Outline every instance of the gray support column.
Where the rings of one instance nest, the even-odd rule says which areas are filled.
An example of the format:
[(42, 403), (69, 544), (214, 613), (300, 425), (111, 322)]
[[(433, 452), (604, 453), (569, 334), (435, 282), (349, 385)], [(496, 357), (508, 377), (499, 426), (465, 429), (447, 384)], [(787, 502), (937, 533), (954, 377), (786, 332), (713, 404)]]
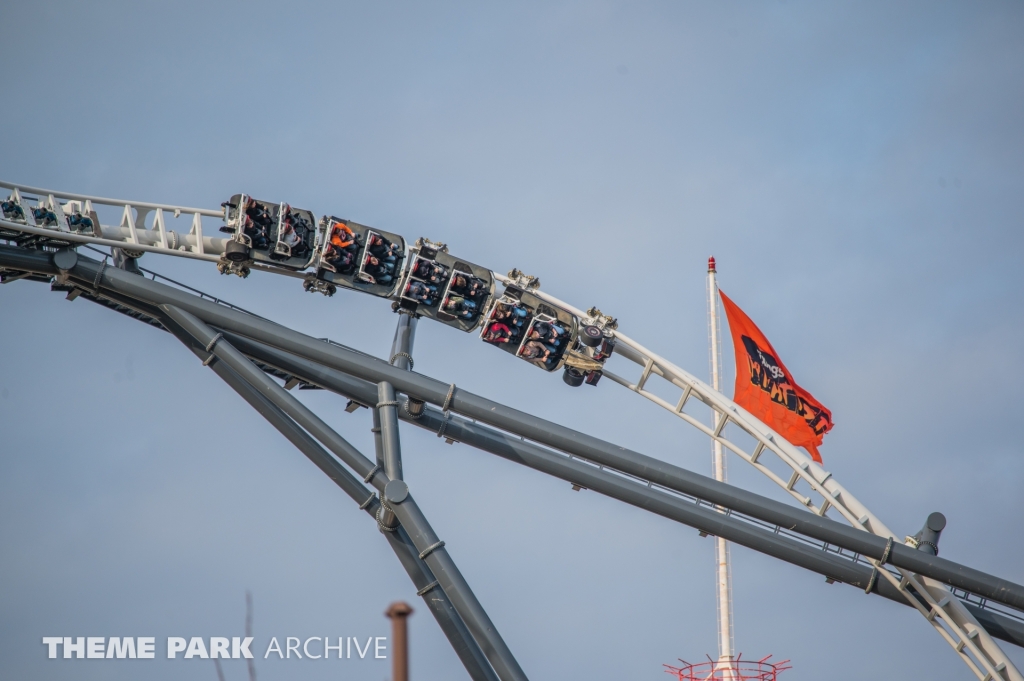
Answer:
[[(375, 406), (370, 408), (373, 426), (371, 430), (373, 432), (376, 464), (387, 474), (387, 468), (385, 460), (385, 454), (381, 424), (380, 411), (378, 407)], [(381, 526), (391, 528), (395, 527), (398, 523), (394, 513), (386, 506), (381, 509), (379, 522)]]
[(403, 480), (390, 481), (385, 492), (386, 503), (393, 509), (419, 552), (419, 557), (425, 561), (435, 575), (441, 587), (449, 597), (503, 681), (525, 681), (527, 677), (497, 631), (493, 623), (474, 595), (468, 584), (444, 547), (445, 543), (438, 538), (410, 494)]
[(412, 356), (416, 330), (418, 323), (418, 318), (401, 310), (396, 330), (391, 351), (390, 363), (401, 370), (412, 370), (413, 365)]
[(380, 382), (378, 386), (378, 400), (376, 409), (380, 423), (383, 445), (384, 471), (391, 480), (402, 480), (403, 476), (400, 441), (398, 429), (398, 402), (393, 388), (389, 382)]
[(493, 669), (464, 622), (445, 593), (440, 587), (437, 579), (423, 560), (419, 558), (418, 552), (405, 529), (399, 526), (396, 531), (383, 533), (416, 587), (417, 593), (431, 611), (443, 632), (473, 681), (501, 681)]
[(375, 458), (378, 465), (384, 468), (384, 456), (383, 441), (381, 433), (381, 426), (379, 413), (376, 408), (371, 408), (372, 420), (372, 426), (371, 431), (374, 437)]
[(439, 552), (438, 541), (425, 517), (408, 493), (408, 486), (402, 480), (391, 480), (365, 457), (294, 397), (252, 364), (246, 357), (200, 320), (174, 305), (159, 305), (161, 311), (219, 359), (223, 361), (354, 470), (382, 492), (382, 504), (392, 508), (420, 552), (418, 557), (425, 561), (502, 681), (526, 681), (526, 676), (447, 552)]
[(914, 537), (918, 544), (917, 550), (933, 555), (938, 555), (938, 543), (942, 532), (946, 525), (946, 518), (941, 512), (934, 512), (929, 515), (924, 526)]

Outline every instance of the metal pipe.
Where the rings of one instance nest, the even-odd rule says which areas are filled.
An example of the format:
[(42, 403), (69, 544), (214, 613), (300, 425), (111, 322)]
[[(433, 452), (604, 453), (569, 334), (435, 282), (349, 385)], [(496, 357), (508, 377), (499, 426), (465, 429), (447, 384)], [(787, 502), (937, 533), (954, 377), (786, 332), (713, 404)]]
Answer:
[(382, 532), (412, 580), (417, 592), (434, 616), (449, 642), (473, 681), (500, 681), (499, 677), (492, 667), (463, 620), (443, 590), (439, 588), (438, 581), (424, 561), (419, 558), (418, 552), (405, 529), (399, 525), (395, 532)]
[(922, 528), (913, 538), (917, 543), (917, 550), (928, 553), (932, 555), (938, 555), (938, 544), (942, 531), (946, 524), (946, 518), (941, 512), (933, 512), (928, 517), (925, 524)]
[(378, 401), (375, 410), (378, 414), (381, 430), (383, 444), (384, 471), (391, 480), (403, 480), (400, 440), (398, 429), (398, 403), (393, 387), (387, 381), (378, 383)]
[(393, 510), (419, 553), (419, 558), (425, 561), (502, 681), (526, 681), (527, 678), (481, 605), (410, 494), (403, 480), (392, 480), (293, 396), (257, 368), (242, 354), (195, 316), (172, 305), (162, 304), (158, 308), (219, 359), (223, 361), (349, 466), (381, 491), (381, 504)]
[(503, 681), (525, 681), (527, 677), (504, 642), (490, 618), (475, 597), (471, 589), (445, 548), (445, 543), (438, 538), (408, 490), (407, 486), (402, 480), (390, 481), (385, 492), (385, 501), (394, 511), (419, 552), (419, 556), (425, 561), (437, 578), (440, 586), (449, 597)]
[[(243, 338), (236, 338), (237, 342), (248, 344), (247, 354), (254, 355), (252, 348), (261, 349), (264, 354), (260, 359), (295, 374), (301, 374), (304, 370), (307, 380), (320, 373), (319, 379), (311, 381), (362, 402), (371, 402), (373, 387), (366, 382), (314, 364), (309, 361)], [(1019, 622), (989, 610), (982, 609), (968, 602), (964, 604), (994, 636), (1019, 645), (1024, 641), (1024, 632)], [(824, 570), (817, 570), (822, 574), (833, 575), (840, 581), (855, 583), (858, 579), (863, 583), (863, 577), (846, 577), (844, 571), (852, 566), (863, 571), (869, 569), (826, 555), (834, 564)], [(885, 594), (889, 587), (884, 579), (878, 587), (882, 594), (906, 605), (905, 601), (899, 593)], [(509, 439), (510, 446), (544, 451), (534, 445)], [(814, 571), (814, 564), (794, 559), (788, 561)], [(454, 434), (463, 420), (456, 417), (452, 423)], [(458, 439), (472, 444), (472, 438), (461, 432)], [(441, 415), (434, 414), (440, 424)], [(300, 367), (297, 371), (289, 362)], [(266, 352), (277, 356), (268, 358)], [(150, 307), (143, 303), (136, 307)], [(417, 423), (426, 427), (433, 427), (424, 423)], [(488, 430), (477, 424), (477, 428)], [(35, 270), (47, 273), (45, 269)]]
[[(198, 299), (175, 289), (109, 268), (102, 269), (93, 259), (81, 257), (69, 274), (77, 282), (92, 287), (93, 283), (146, 302), (176, 304), (222, 329), (232, 331), (372, 382), (387, 380), (402, 392), (552, 447), (760, 519), (876, 559), (888, 557), (890, 563), (1018, 609), (1024, 609), (1024, 586), (976, 570), (905, 546), (728, 485), (564, 427), (512, 409), (413, 372), (403, 371), (350, 349), (323, 342), (278, 325)], [(57, 270), (46, 254), (27, 254), (21, 249), (0, 246), (0, 264), (18, 263), (18, 269), (54, 274)]]
[(391, 351), (390, 363), (400, 369), (407, 370), (412, 370), (413, 365), (412, 354), (419, 317), (400, 311)]
[[(377, 466), (386, 471), (385, 458), (380, 415), (379, 410), (375, 407), (371, 407), (372, 421), (373, 425), (371, 430), (374, 438), (375, 457)], [(380, 513), (380, 524), (385, 527), (393, 528), (399, 523), (390, 508), (384, 507)]]
[(408, 634), (407, 619), (414, 611), (407, 603), (400, 601), (391, 604), (384, 614), (392, 621), (392, 681), (409, 681)]

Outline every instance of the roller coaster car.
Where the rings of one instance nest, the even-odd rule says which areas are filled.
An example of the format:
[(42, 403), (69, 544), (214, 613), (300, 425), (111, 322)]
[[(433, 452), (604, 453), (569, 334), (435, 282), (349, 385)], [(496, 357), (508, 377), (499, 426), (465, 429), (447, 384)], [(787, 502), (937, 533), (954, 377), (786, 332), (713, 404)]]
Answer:
[(320, 247), (314, 262), (316, 272), (307, 276), (303, 287), (308, 291), (317, 291), (329, 296), (335, 293), (338, 285), (381, 297), (390, 297), (402, 279), (402, 270), (405, 259), (406, 243), (400, 235), (369, 227), (350, 221), (334, 217), (325, 217), (319, 222)]
[(489, 310), (480, 335), (482, 339), (550, 372), (564, 368), (563, 380), (574, 388), (585, 383), (596, 385), (602, 374), (604, 362), (611, 354), (615, 344), (611, 331), (615, 328), (615, 321), (601, 315), (599, 311), (584, 320), (566, 310), (551, 305), (526, 288), (510, 284)]
[(485, 310), (494, 292), (493, 274), (487, 269), (455, 258), (449, 254), (447, 246), (420, 238), (410, 250), (410, 260), (395, 309), (403, 309), (411, 313), (427, 317), (467, 332), (474, 330), (481, 322)]
[(308, 268), (316, 254), (316, 218), (310, 211), (293, 208), (287, 203), (275, 204), (258, 200), (244, 194), (237, 194), (222, 205), (226, 208), (225, 221), (227, 225), (220, 230), (232, 235), (226, 245), (222, 260), (226, 262), (221, 272), (235, 271), (243, 276), (248, 273), (244, 263), (253, 261), (293, 270), (302, 270)]

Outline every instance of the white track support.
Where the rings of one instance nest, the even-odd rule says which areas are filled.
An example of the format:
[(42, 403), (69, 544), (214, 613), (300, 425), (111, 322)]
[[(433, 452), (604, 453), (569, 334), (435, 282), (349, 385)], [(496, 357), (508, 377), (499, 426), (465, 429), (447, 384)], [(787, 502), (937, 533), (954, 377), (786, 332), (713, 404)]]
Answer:
[[(699, 379), (616, 330), (615, 353), (643, 367), (636, 383), (604, 369), (604, 376), (655, 403), (705, 434), (752, 465), (810, 511), (823, 516), (833, 507), (852, 525), (879, 536), (900, 540), (888, 527), (803, 450), (797, 448), (737, 404)], [(900, 569), (898, 578), (876, 562), (879, 575), (898, 587), (980, 680), (1024, 681), (1024, 677), (986, 631), (941, 582)], [(661, 377), (682, 391), (679, 400), (672, 404), (644, 388), (651, 375)], [(691, 398), (697, 398), (718, 414), (717, 426), (709, 426), (683, 410)], [(728, 438), (727, 424), (732, 424), (753, 438), (756, 446), (749, 452)], [(795, 479), (793, 483), (773, 472), (764, 462), (769, 454), (790, 469)], [(538, 290), (536, 295), (581, 317), (587, 316), (581, 310)], [(509, 284), (508, 278), (496, 274), (496, 279)], [(803, 482), (809, 495), (796, 486)], [(917, 595), (909, 593), (908, 586), (913, 588)]]
[(191, 247), (193, 253), (203, 255), (205, 252), (203, 240), (203, 235), (201, 214), (195, 213), (193, 217), (193, 221), (189, 235), (193, 237), (195, 245)]

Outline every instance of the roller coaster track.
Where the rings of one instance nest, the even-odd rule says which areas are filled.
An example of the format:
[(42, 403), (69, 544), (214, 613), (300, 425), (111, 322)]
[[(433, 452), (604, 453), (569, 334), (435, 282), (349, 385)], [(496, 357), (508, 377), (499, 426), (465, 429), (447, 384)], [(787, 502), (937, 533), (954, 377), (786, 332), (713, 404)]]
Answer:
[[(856, 555), (853, 560), (867, 560), (872, 567), (872, 580), (883, 579), (917, 610), (980, 680), (1024, 681), (1023, 677), (964, 603), (943, 582), (891, 564), (894, 545), (917, 546), (912, 538), (900, 539), (830, 473), (743, 408), (696, 377), (615, 329), (614, 353), (640, 367), (634, 379), (604, 369), (603, 376), (663, 408), (740, 457), (791, 496), (809, 513), (825, 518), (832, 508), (853, 527), (887, 541), (878, 555)], [(84, 245), (116, 248), (135, 257), (146, 251), (219, 263), (228, 239), (205, 235), (203, 218), (224, 218), (224, 211), (87, 196), (0, 182), (21, 206), (31, 200), (57, 218), (55, 224), (40, 224), (29, 215), (25, 220), (0, 219), (0, 238), (18, 246), (52, 252)], [(96, 217), (96, 205), (122, 213), (119, 226), (104, 225), (96, 218), (89, 234), (70, 228), (65, 214), (73, 211)], [(534, 295), (583, 319), (593, 317), (595, 312), (585, 312), (536, 288)], [(697, 401), (719, 414), (712, 427), (686, 410)], [(657, 378), (675, 387), (678, 398), (672, 401), (659, 396), (648, 386)], [(166, 223), (172, 218), (192, 218), (188, 234), (168, 229)], [(254, 269), (302, 279), (306, 274), (256, 263)], [(753, 441), (749, 448), (731, 435), (737, 431)], [(12, 270), (4, 275), (4, 282), (26, 275)], [(516, 281), (494, 272), (494, 279), (508, 285)], [(132, 316), (159, 325), (141, 313)], [(715, 506), (720, 512), (729, 513), (724, 507)], [(129, 308), (118, 310), (132, 314)]]

